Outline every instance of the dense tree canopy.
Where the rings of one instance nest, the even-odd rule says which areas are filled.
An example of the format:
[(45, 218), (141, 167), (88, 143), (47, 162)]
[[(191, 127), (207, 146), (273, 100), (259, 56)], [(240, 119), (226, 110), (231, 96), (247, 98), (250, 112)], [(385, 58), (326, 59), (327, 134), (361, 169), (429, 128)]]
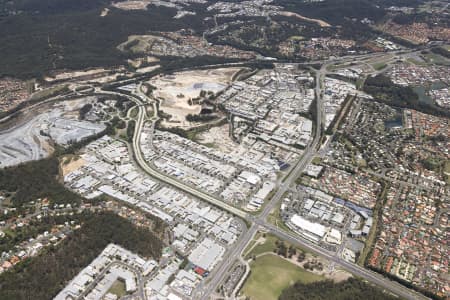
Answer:
[(336, 300), (346, 300), (350, 299), (355, 300), (377, 300), (381, 299), (388, 300), (399, 299), (384, 293), (380, 290), (357, 279), (351, 278), (339, 283), (335, 283), (329, 280), (316, 282), (308, 284), (297, 283), (286, 289), (282, 293), (279, 299), (282, 300), (327, 300), (331, 299)]
[(365, 82), (363, 90), (367, 93), (373, 96), (375, 100), (397, 107), (414, 109), (424, 113), (442, 116), (450, 116), (450, 112), (430, 104), (420, 102), (419, 97), (410, 86), (400, 86), (393, 83), (390, 78), (381, 74), (376, 76), (367, 78)]
[[(39, 77), (55, 69), (81, 69), (99, 66), (116, 66), (124, 63), (130, 55), (120, 52), (116, 47), (127, 40), (128, 36), (134, 34), (143, 34), (153, 31), (165, 30), (174, 31), (184, 28), (202, 28), (202, 22), (199, 18), (188, 16), (182, 19), (172, 19), (177, 10), (163, 7), (153, 7), (147, 11), (124, 11), (112, 8), (106, 17), (100, 17), (101, 8), (96, 8), (89, 10), (62, 12), (58, 10), (49, 14), (42, 13), (13, 15), (0, 18), (0, 63), (1, 67), (0, 76), (10, 76), (26, 78), (33, 77)], [(38, 1), (34, 1), (31, 5), (39, 5)], [(66, 1), (69, 6), (73, 1)]]
[(131, 251), (150, 258), (159, 259), (163, 244), (153, 233), (146, 229), (135, 227), (131, 222), (112, 213), (100, 213), (102, 214), (88, 216), (83, 226), (58, 245), (48, 249), (38, 256), (30, 259), (25, 260), (17, 265), (11, 270), (0, 275), (0, 299), (8, 299), (23, 300), (27, 299), (46, 300), (53, 298), (78, 272), (89, 264), (110, 243), (116, 243)]
[(9, 168), (0, 169), (0, 190), (13, 193), (12, 199), (14, 206), (19, 207), (31, 201), (35, 201), (39, 198), (43, 198), (48, 197), (51, 203), (65, 204), (67, 203), (76, 204), (80, 202), (79, 196), (68, 190), (58, 182), (59, 162), (57, 158), (53, 157), (37, 161), (33, 161)]

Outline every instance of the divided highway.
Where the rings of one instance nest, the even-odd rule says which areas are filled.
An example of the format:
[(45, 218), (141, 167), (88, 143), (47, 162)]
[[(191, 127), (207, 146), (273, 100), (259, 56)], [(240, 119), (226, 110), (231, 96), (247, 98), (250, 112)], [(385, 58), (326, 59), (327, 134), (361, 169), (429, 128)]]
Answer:
[(331, 62), (336, 63), (336, 59), (322, 65), (321, 69), (316, 71), (316, 98), (317, 112), (314, 138), (306, 148), (301, 158), (291, 170), (283, 182), (278, 186), (275, 194), (268, 202), (259, 216), (253, 216), (210, 195), (185, 184), (152, 168), (144, 159), (140, 146), (140, 138), (147, 116), (145, 106), (138, 97), (112, 92), (128, 98), (136, 103), (138, 108), (138, 114), (132, 144), (135, 159), (138, 165), (147, 173), (157, 179), (231, 213), (245, 220), (252, 225), (242, 234), (231, 250), (227, 253), (227, 257), (222, 260), (210, 274), (207, 280), (196, 290), (194, 295), (196, 299), (208, 299), (213, 294), (228, 275), (228, 271), (239, 257), (258, 230), (265, 230), (284, 240), (318, 254), (346, 270), (393, 293), (406, 299), (427, 299), (425, 296), (394, 282), (379, 274), (338, 257), (335, 253), (328, 251), (296, 235), (284, 231), (265, 220), (279, 202), (284, 194), (300, 175), (316, 153), (320, 145), (323, 116), (322, 115), (322, 81), (327, 72), (326, 68)]
[(313, 243), (300, 237), (284, 231), (271, 224), (264, 223), (263, 225), (266, 230), (283, 240), (285, 240), (295, 245), (298, 245), (311, 252), (318, 254), (326, 259), (356, 276), (375, 284), (384, 289), (392, 293), (405, 299), (417, 300), (422, 299), (428, 299), (427, 297), (404, 286), (396, 282), (392, 281), (378, 273), (362, 267), (356, 264), (347, 261), (335, 255), (335, 253), (328, 251)]

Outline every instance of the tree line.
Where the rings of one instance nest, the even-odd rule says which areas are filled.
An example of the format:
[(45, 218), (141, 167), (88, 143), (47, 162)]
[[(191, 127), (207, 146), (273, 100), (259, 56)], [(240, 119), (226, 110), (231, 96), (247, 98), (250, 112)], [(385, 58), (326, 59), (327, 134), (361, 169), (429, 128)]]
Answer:
[(450, 111), (428, 104), (420, 102), (419, 97), (410, 86), (401, 86), (394, 84), (390, 78), (382, 74), (366, 78), (366, 80), (363, 89), (365, 92), (373, 96), (375, 100), (395, 107), (413, 109), (428, 114), (439, 116), (450, 117)]
[(78, 195), (70, 191), (58, 182), (59, 166), (59, 162), (56, 157), (52, 156), (41, 160), (28, 162), (17, 166), (0, 169), (0, 190), (7, 192), (7, 196), (11, 196), (12, 202), (15, 207), (20, 207), (32, 201), (35, 201), (39, 198), (43, 198), (47, 197), (50, 201), (50, 205), (57, 204), (80, 204), (80, 199)]
[(378, 299), (388, 300), (399, 299), (385, 293), (381, 290), (358, 279), (350, 278), (347, 280), (342, 282), (336, 283), (330, 280), (319, 281), (307, 284), (298, 282), (284, 290), (278, 300), (323, 300), (327, 299), (340, 300), (346, 300), (350, 299), (355, 300), (380, 300)]
[(47, 248), (37, 257), (25, 259), (10, 270), (0, 275), (0, 299), (8, 299), (23, 300), (27, 299), (42, 300), (52, 299), (74, 277), (96, 257), (100, 254), (109, 243), (118, 244), (131, 251), (145, 257), (151, 257), (156, 260), (160, 259), (163, 243), (152, 232), (147, 229), (136, 227), (129, 221), (110, 212), (104, 212), (97, 215), (91, 215), (87, 217), (82, 227), (69, 236), (58, 245)]

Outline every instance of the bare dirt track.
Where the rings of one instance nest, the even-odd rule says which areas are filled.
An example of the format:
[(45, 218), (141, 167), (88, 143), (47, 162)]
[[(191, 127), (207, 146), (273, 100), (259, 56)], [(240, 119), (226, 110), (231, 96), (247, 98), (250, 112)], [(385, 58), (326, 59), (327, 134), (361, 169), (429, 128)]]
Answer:
[(283, 11), (279, 13), (281, 15), (289, 17), (295, 17), (302, 20), (315, 23), (322, 27), (330, 27), (332, 26), (328, 23), (322, 20), (318, 19), (314, 19), (306, 17), (303, 16), (296, 13), (285, 11)]

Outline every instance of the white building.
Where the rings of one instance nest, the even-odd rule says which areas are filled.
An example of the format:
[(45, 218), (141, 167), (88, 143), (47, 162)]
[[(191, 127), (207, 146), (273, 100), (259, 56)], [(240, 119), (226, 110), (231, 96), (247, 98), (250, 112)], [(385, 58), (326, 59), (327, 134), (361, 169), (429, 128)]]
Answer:
[(324, 226), (318, 223), (314, 223), (309, 221), (298, 215), (293, 215), (290, 220), (290, 222), (294, 228), (294, 229), (298, 230), (298, 233), (307, 238), (316, 242), (320, 241), (325, 235), (327, 231), (327, 227)]

